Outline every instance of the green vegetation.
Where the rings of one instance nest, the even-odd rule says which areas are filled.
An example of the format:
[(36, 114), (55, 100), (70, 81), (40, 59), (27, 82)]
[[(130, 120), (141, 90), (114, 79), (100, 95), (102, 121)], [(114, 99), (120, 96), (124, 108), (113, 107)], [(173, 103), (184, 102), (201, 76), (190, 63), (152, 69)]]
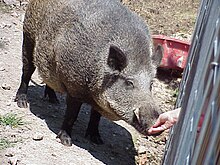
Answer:
[(175, 97), (177, 97), (179, 93), (179, 89), (177, 87), (174, 91), (172, 96)]
[(0, 49), (3, 49), (5, 46), (4, 42), (0, 40)]
[(0, 150), (2, 150), (9, 147), (13, 145), (13, 143), (4, 138), (0, 139)]
[(8, 126), (13, 127), (17, 127), (24, 124), (25, 123), (21, 120), (23, 119), (19, 117), (15, 114), (9, 113), (3, 116), (0, 115), (0, 125)]
[[(1, 114), (0, 116), (0, 127), (1, 125), (4, 126), (10, 126), (12, 128), (19, 127), (17, 126), (23, 125), (25, 124), (21, 117), (18, 117), (16, 114), (10, 113), (6, 114), (2, 116)], [(0, 137), (0, 150), (2, 150), (6, 148), (11, 147), (20, 140), (16, 141), (18, 140), (13, 140), (11, 141), (4, 137)]]
[(5, 138), (0, 138), (0, 151), (7, 148), (12, 147), (17, 143), (19, 142), (23, 142), (21, 141), (23, 140), (19, 139), (14, 140), (16, 139), (10, 140), (8, 140), (8, 139), (4, 137)]
[(9, 5), (5, 5), (4, 3), (0, 1), (0, 11), (3, 13), (9, 13), (12, 9)]

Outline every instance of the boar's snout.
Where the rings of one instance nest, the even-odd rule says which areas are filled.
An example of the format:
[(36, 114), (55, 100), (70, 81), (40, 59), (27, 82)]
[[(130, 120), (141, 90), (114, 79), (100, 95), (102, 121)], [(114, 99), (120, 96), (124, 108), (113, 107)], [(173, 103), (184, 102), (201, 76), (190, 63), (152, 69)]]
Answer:
[(131, 124), (135, 129), (141, 133), (141, 134), (145, 135), (149, 134), (147, 132), (148, 130), (154, 123), (159, 116), (161, 112), (160, 112), (159, 108), (155, 107), (155, 108), (150, 107), (150, 108), (147, 106), (143, 106), (139, 108), (137, 108), (134, 110), (133, 111), (133, 115), (132, 119)]

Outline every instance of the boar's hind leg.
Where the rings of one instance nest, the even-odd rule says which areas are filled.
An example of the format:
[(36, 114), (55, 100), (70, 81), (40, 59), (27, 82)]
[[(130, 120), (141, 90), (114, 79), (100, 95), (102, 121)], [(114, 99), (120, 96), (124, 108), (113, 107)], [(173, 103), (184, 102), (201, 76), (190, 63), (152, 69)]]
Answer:
[(58, 101), (55, 91), (47, 85), (45, 86), (44, 97), (47, 98), (48, 96), (49, 102), (57, 104), (59, 103), (59, 99)]
[(67, 108), (65, 114), (64, 120), (60, 131), (57, 136), (57, 138), (60, 138), (62, 144), (67, 145), (65, 146), (70, 146), (72, 145), (71, 136), (71, 132), (73, 125), (77, 118), (80, 108), (82, 104), (82, 102), (72, 97), (68, 94), (67, 95), (66, 100), (67, 104)]
[(15, 100), (17, 101), (17, 105), (22, 108), (27, 108), (27, 91), (29, 82), (33, 73), (35, 69), (35, 67), (33, 63), (33, 56), (34, 42), (30, 37), (29, 33), (24, 32), (23, 35), (22, 55), (23, 68), (22, 69), (22, 76), (20, 86), (17, 92)]
[(101, 115), (100, 113), (92, 109), (91, 112), (90, 119), (86, 133), (85, 137), (86, 135), (86, 137), (89, 136), (91, 141), (97, 144), (103, 144), (103, 142), (100, 136), (98, 128), (99, 127), (99, 123)]

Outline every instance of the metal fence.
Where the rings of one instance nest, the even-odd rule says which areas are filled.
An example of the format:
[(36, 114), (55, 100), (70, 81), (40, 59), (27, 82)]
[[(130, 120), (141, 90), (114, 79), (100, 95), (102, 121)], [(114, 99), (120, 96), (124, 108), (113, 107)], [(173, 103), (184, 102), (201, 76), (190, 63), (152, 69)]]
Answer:
[(220, 165), (220, 0), (202, 0), (201, 2), (191, 46), (189, 53), (188, 61), (184, 73), (180, 87), (179, 95), (176, 103), (176, 107), (182, 107), (179, 120), (170, 132), (170, 136), (165, 149), (164, 158), (162, 164), (167, 165)]

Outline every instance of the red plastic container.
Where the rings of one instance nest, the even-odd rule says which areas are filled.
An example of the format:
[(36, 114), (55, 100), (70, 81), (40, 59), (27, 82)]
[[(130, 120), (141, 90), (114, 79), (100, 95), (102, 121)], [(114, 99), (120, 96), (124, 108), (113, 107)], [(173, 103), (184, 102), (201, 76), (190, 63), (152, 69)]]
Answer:
[(152, 36), (155, 49), (159, 46), (162, 46), (163, 53), (162, 56), (162, 60), (160, 66), (160, 67), (170, 69), (174, 69), (182, 71), (185, 67), (187, 61), (189, 46), (190, 48), (190, 44), (191, 43), (187, 42), (173, 38), (168, 37), (163, 35), (154, 35)]

